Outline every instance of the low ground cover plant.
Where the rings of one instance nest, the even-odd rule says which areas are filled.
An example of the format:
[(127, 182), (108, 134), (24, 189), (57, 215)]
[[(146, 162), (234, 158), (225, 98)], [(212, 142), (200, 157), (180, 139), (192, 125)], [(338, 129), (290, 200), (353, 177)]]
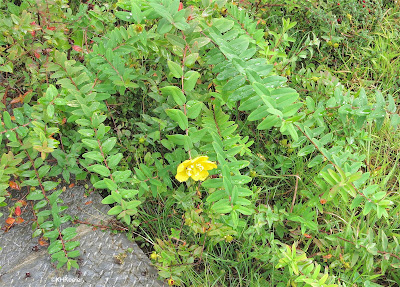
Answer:
[[(4, 20), (0, 24), (1, 117), (0, 134), (0, 202), (4, 232), (23, 221), (24, 212), (34, 212), (36, 220), (32, 225), (32, 234), (45, 246), (58, 268), (78, 268), (79, 241), (74, 240), (76, 228), (63, 226), (72, 219), (59, 197), (65, 184), (83, 184), (89, 192), (100, 192), (113, 215), (127, 227), (129, 236), (137, 241), (148, 253), (162, 280), (175, 286), (395, 286), (400, 283), (398, 131), (399, 117), (396, 104), (399, 90), (397, 38), (399, 5), (394, 2), (373, 1), (342, 1), (337, 3), (314, 1), (197, 1), (144, 0), (128, 1), (77, 1), (25, 0), (15, 3), (10, 1), (0, 4), (0, 12)], [(4, 203), (12, 188), (20, 194), (11, 206)], [(363, 15), (361, 7), (370, 10)]]

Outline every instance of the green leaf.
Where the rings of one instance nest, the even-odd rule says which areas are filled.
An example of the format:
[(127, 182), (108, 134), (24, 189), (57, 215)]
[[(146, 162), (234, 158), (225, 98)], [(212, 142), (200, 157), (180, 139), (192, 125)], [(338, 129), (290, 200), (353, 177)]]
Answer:
[(47, 113), (49, 117), (49, 118), (53, 118), (54, 114), (54, 105), (50, 104), (52, 105), (48, 105), (47, 108)]
[(198, 37), (200, 38), (196, 38), (192, 40), (191, 41), (190, 45), (195, 45), (196, 42), (199, 48), (204, 46), (208, 44), (210, 42), (210, 38), (206, 37)]
[(307, 155), (311, 153), (315, 150), (315, 146), (313, 145), (309, 145), (304, 147), (300, 150), (299, 149), (298, 156), (303, 156)]
[(95, 132), (94, 131), (93, 129), (79, 129), (78, 132), (82, 135), (86, 137), (94, 137)]
[(250, 114), (247, 118), (247, 120), (252, 121), (254, 121), (262, 119), (266, 117), (270, 114), (267, 110), (267, 108), (263, 105), (260, 106), (250, 113)]
[(112, 175), (113, 178), (116, 183), (120, 182), (124, 182), (125, 181), (130, 177), (131, 173), (130, 169), (125, 171), (115, 171)]
[(182, 67), (178, 64), (169, 60), (168, 61), (168, 66), (172, 74), (175, 78), (181, 78), (183, 75)]
[(289, 132), (289, 133), (294, 141), (295, 142), (297, 142), (299, 138), (298, 136), (297, 129), (295, 129), (294, 125), (292, 123), (288, 123), (290, 124), (287, 124), (287, 129)]
[[(74, 258), (80, 256), (80, 251), (78, 250), (74, 250), (72, 251), (67, 253), (67, 256), (70, 258)], [(76, 268), (77, 270), (79, 267), (76, 262), (77, 261), (72, 261), (76, 263), (74, 265), (72, 262), (72, 267)]]
[(32, 238), (33, 238), (41, 235), (42, 233), (42, 229), (36, 229), (34, 233), (33, 231)]
[(324, 161), (324, 156), (320, 155), (315, 156), (308, 164), (308, 167), (311, 168), (320, 164)]
[(277, 125), (282, 121), (281, 119), (274, 115), (270, 115), (261, 122), (257, 127), (257, 129), (262, 130), (268, 130), (272, 128), (272, 127)]
[(190, 67), (194, 65), (196, 60), (198, 59), (199, 55), (198, 53), (193, 53), (188, 55), (187, 55), (184, 61), (184, 65), (188, 67)]
[(223, 179), (221, 178), (213, 178), (215, 179), (208, 178), (207, 180), (202, 183), (202, 187), (209, 188), (221, 188), (223, 185)]
[(244, 206), (239, 206), (236, 210), (241, 213), (248, 216), (252, 215), (254, 212), (254, 210)]
[(216, 203), (212, 205), (212, 209), (216, 212), (221, 213), (219, 214), (229, 213), (232, 209), (231, 204), (229, 200), (230, 199), (222, 199), (216, 202)]
[(168, 86), (160, 89), (163, 94), (164, 95), (168, 96), (172, 96), (174, 100), (178, 105), (184, 105), (182, 104), (186, 103), (186, 98), (182, 91), (177, 87), (175, 86)]
[(70, 241), (65, 243), (65, 248), (67, 251), (72, 250), (79, 246), (80, 246), (80, 242), (78, 241)]
[(110, 137), (112, 138), (108, 138), (103, 144), (102, 142), (102, 150), (104, 154), (107, 154), (112, 150), (116, 143), (117, 139), (116, 137)]
[(9, 129), (13, 128), (13, 127), (11, 120), (11, 116), (10, 115), (6, 110), (3, 114), (3, 120), (6, 127), (7, 128)]
[(31, 191), (27, 197), (27, 200), (40, 200), (44, 198), (44, 197), (43, 193), (39, 190), (33, 190), (35, 191)]
[(185, 30), (191, 27), (190, 26), (188, 23), (187, 24), (183, 18), (182, 20), (178, 22), (174, 22), (173, 25), (177, 28), (181, 30)]
[(52, 230), (54, 231), (45, 232), (43, 235), (43, 236), (48, 238), (52, 240), (57, 238), (59, 235), (59, 234), (58, 230)]
[(137, 200), (132, 200), (131, 202), (130, 200), (127, 204), (126, 209), (134, 209), (139, 205), (141, 204), (141, 201)]
[(270, 96), (270, 91), (265, 87), (266, 86), (262, 84), (257, 82), (254, 82), (253, 84), (252, 82), (252, 86), (254, 90), (259, 96), (264, 96), (262, 95), (269, 96)]
[(19, 125), (23, 125), (24, 123), (24, 117), (21, 111), (19, 110), (21, 109), (14, 109), (13, 112), (14, 116), (16, 120)]
[(168, 8), (164, 6), (153, 2), (149, 2), (149, 5), (161, 16), (171, 23), (173, 22), (173, 18), (168, 9)]
[(178, 123), (179, 127), (183, 130), (186, 130), (188, 127), (188, 119), (185, 115), (181, 110), (173, 109), (167, 109), (166, 112), (169, 117), (173, 120)]
[(295, 102), (299, 96), (299, 94), (294, 89), (290, 88), (282, 88), (274, 90), (271, 93), (271, 97), (272, 97), (276, 99), (276, 104), (281, 108), (287, 107)]
[(106, 167), (102, 165), (96, 164), (91, 166), (90, 166), (87, 168), (91, 171), (93, 171), (105, 177), (108, 177), (110, 174), (110, 170)]
[(224, 33), (231, 29), (234, 25), (234, 21), (229, 19), (223, 18), (214, 18), (213, 21), (213, 27), (217, 28), (218, 29), (220, 33)]
[(98, 148), (99, 146), (97, 141), (96, 140), (86, 139), (82, 139), (82, 143), (89, 147), (89, 148), (94, 149)]
[(118, 206), (115, 206), (108, 211), (108, 215), (117, 215), (123, 211), (121, 206), (117, 205)]
[(136, 20), (136, 23), (139, 24), (141, 23), (143, 17), (142, 12), (140, 8), (135, 2), (136, 1), (131, 1), (131, 11), (135, 20)]
[(162, 35), (166, 34), (166, 33), (170, 32), (170, 31), (173, 27), (166, 19), (162, 19), (158, 22), (157, 29), (157, 33), (161, 34)]
[(78, 119), (75, 121), (78, 125), (85, 126), (90, 126), (91, 124), (91, 122), (89, 120), (85, 119)]
[(115, 181), (112, 180), (108, 178), (105, 178), (103, 181), (108, 189), (109, 189), (113, 192), (115, 192), (118, 188), (118, 187)]
[(85, 158), (87, 158), (98, 161), (98, 162), (102, 162), (104, 159), (102, 155), (99, 151), (92, 151), (90, 152), (84, 153), (82, 156)]
[(38, 202), (37, 202), (34, 207), (34, 210), (38, 210), (43, 207), (47, 205), (48, 201), (47, 203), (47, 200), (42, 200)]
[(45, 191), (49, 191), (57, 187), (59, 183), (54, 181), (46, 181), (42, 183), (43, 186)]
[(253, 96), (254, 94), (254, 90), (252, 86), (250, 85), (246, 85), (244, 86), (243, 86), (234, 91), (233, 93), (229, 95), (229, 101), (233, 101), (232, 102), (248, 98), (249, 96)]
[(312, 112), (315, 111), (315, 102), (312, 98), (312, 97), (307, 96), (306, 99), (307, 108)]
[(189, 92), (193, 90), (196, 84), (198, 79), (199, 79), (200, 75), (197, 71), (189, 71), (185, 73), (184, 82), (184, 87), (183, 87), (186, 92)]
[(108, 195), (108, 196), (104, 198), (101, 202), (103, 204), (113, 204), (115, 201), (116, 203), (116, 201), (112, 195)]
[(107, 162), (110, 169), (114, 169), (119, 163), (123, 157), (123, 154), (121, 153), (117, 153), (117, 154), (110, 156), (107, 158)]
[(50, 215), (51, 215), (51, 211), (49, 210), (43, 210), (36, 214), (38, 218), (39, 217), (46, 217)]
[(45, 96), (45, 97), (51, 101), (58, 95), (58, 91), (56, 87), (54, 85), (50, 84), (46, 91)]
[(185, 40), (178, 36), (172, 34), (168, 34), (167, 33), (166, 38), (173, 46), (180, 48), (183, 52), (183, 48), (184, 49), (186, 44)]
[(197, 118), (200, 113), (203, 106), (203, 103), (198, 101), (190, 100), (192, 101), (187, 102), (186, 106), (187, 110), (187, 117), (193, 119)]
[(358, 207), (364, 200), (364, 199), (361, 195), (357, 195), (353, 200), (350, 206), (350, 210), (351, 208), (352, 210)]
[(246, 78), (242, 75), (239, 75), (235, 77), (227, 82), (223, 87), (223, 91), (230, 91), (235, 90), (239, 88), (246, 82)]
[(48, 249), (48, 253), (51, 254), (55, 253), (61, 250), (62, 249), (62, 245), (61, 240), (57, 240), (55, 241), (49, 245)]
[(232, 222), (233, 224), (233, 228), (236, 229), (239, 223), (239, 217), (238, 213), (234, 210), (233, 210), (230, 215), (231, 215)]
[[(225, 190), (218, 190), (214, 192), (207, 197), (206, 201), (209, 202), (214, 202), (219, 200), (227, 196), (227, 194)], [(207, 181), (210, 182), (210, 180)]]

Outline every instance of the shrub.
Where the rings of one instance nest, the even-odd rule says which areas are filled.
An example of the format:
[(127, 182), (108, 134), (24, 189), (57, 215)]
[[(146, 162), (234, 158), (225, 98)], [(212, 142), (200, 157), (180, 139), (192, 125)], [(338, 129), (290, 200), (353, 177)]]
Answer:
[[(288, 283), (300, 286), (338, 286), (339, 281), (357, 283), (374, 281), (381, 276), (387, 276), (387, 282), (395, 282), (400, 249), (395, 228), (398, 218), (392, 206), (397, 197), (386, 190), (391, 171), (383, 181), (371, 172), (368, 150), (375, 130), (396, 128), (399, 121), (394, 98), (377, 90), (369, 94), (362, 88), (353, 92), (327, 76), (326, 94), (302, 95), (288, 85), (280, 64), (291, 61), (283, 52), (297, 40), (287, 33), (297, 24), (283, 17), (280, 31), (270, 32), (271, 39), (266, 39), (265, 31), (244, 8), (224, 1), (191, 1), (183, 4), (178, 1), (140, 0), (101, 5), (81, 4), (72, 10), (63, 2), (48, 3), (32, 13), (27, 12), (31, 1), (22, 1), (20, 7), (7, 2), (11, 14), (1, 25), (1, 45), (6, 49), (1, 61), (6, 83), (3, 94), (1, 138), (0, 201), (3, 207), (8, 187), (19, 190), (20, 200), (9, 208), (7, 223), (10, 228), (20, 217), (25, 192), (29, 192), (26, 199), (34, 202), (33, 235), (49, 241), (48, 251), (59, 266), (79, 268), (75, 259), (79, 254), (75, 228), (63, 228), (63, 224), (70, 220), (60, 199), (60, 177), (67, 182), (89, 179), (94, 189), (102, 190), (104, 204), (113, 205), (108, 214), (114, 215), (130, 228), (130, 232), (154, 230), (152, 223), (158, 224), (151, 240), (154, 250), (151, 257), (161, 276), (171, 284), (187, 284), (204, 280), (193, 278), (195, 272), (206, 275), (209, 267), (213, 270), (206, 284), (219, 281), (227, 285), (281, 284)], [(316, 39), (305, 46), (319, 45)], [(27, 61), (17, 58), (22, 53)], [(31, 22), (38, 17), (40, 22)]]

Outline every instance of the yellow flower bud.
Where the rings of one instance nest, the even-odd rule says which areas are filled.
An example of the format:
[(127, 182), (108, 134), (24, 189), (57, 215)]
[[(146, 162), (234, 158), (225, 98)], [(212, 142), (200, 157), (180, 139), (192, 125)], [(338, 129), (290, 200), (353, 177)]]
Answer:
[(153, 252), (150, 256), (150, 257), (152, 260), (156, 260), (158, 258), (158, 254), (155, 252)]
[(230, 235), (228, 235), (223, 237), (226, 239), (224, 240), (229, 243), (233, 241), (233, 237)]

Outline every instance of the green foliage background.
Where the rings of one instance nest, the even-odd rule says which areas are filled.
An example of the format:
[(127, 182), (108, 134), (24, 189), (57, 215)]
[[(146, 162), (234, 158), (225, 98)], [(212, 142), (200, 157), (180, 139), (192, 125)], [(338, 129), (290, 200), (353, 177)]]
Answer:
[[(129, 228), (128, 234), (147, 250), (162, 279), (171, 285), (192, 286), (398, 286), (400, 279), (398, 160), (398, 116), (396, 101), (399, 95), (398, 4), (384, 1), (257, 1), (186, 1), (152, 0), (88, 1), (84, 4), (76, 1), (26, 0), (17, 5), (11, 2), (0, 3), (0, 60), (2, 104), (0, 135), (0, 204), (4, 217), (18, 219), (20, 210), (35, 213), (32, 236), (49, 241), (48, 251), (57, 267), (78, 268), (79, 242), (75, 240), (76, 227), (62, 227), (72, 219), (59, 197), (64, 183), (81, 182), (90, 191), (102, 192), (104, 204), (111, 205), (110, 213)], [(175, 178), (177, 167), (181, 162), (204, 154), (219, 165), (205, 182), (179, 182)], [(11, 207), (4, 203), (10, 188), (19, 190), (19, 200)], [(34, 202), (32, 211), (25, 204), (25, 200)], [(3, 229), (12, 227), (8, 220)]]

